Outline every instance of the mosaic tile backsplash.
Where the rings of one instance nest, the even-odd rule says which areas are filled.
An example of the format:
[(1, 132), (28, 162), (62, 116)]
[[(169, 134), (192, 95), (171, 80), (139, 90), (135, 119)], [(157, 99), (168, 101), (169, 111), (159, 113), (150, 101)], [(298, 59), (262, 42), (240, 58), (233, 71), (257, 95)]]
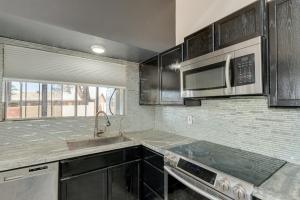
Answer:
[[(111, 132), (124, 131), (141, 131), (155, 128), (161, 131), (171, 132), (200, 140), (206, 140), (220, 144), (225, 145), (258, 153), (300, 164), (300, 109), (286, 109), (268, 108), (266, 97), (260, 97), (240, 99), (229, 99), (207, 100), (203, 101), (201, 107), (159, 106), (154, 107), (148, 106), (139, 106), (139, 96), (138, 65), (127, 66), (127, 111), (125, 116), (115, 116), (111, 117), (112, 123)], [(9, 122), (0, 122), (0, 146), (11, 145), (19, 145), (23, 143), (31, 143), (53, 141), (60, 141), (93, 134), (94, 122), (94, 117), (82, 118), (67, 118), (44, 120), (27, 121)], [(1, 91), (2, 76), (3, 70), (0, 50), (0, 89)], [(193, 124), (188, 126), (187, 121), (187, 115), (193, 115)], [(0, 102), (0, 111), (3, 107)], [(16, 144), (12, 144), (13, 140)], [(1, 99), (2, 92), (0, 92)]]
[[(288, 109), (268, 108), (267, 99), (263, 97), (255, 97), (257, 98), (239, 99), (204, 100), (201, 107), (156, 107), (155, 128), (164, 131), (170, 131), (180, 135), (195, 138), (201, 140), (205, 140), (224, 145), (254, 152), (300, 164), (300, 109)], [(188, 114), (193, 116), (193, 124), (188, 126), (187, 119)]]

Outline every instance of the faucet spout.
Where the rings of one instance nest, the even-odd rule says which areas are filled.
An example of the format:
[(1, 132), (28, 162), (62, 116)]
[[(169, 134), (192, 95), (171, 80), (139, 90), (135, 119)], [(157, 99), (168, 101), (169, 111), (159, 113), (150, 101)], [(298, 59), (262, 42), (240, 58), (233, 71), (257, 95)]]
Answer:
[[(94, 134), (94, 138), (99, 137), (99, 135), (104, 134), (107, 128), (107, 127), (111, 126), (111, 123), (109, 119), (107, 114), (104, 111), (100, 110), (96, 113), (95, 118), (95, 123)], [(104, 114), (103, 115), (106, 121), (104, 129), (99, 129), (99, 124), (98, 122), (100, 114)]]

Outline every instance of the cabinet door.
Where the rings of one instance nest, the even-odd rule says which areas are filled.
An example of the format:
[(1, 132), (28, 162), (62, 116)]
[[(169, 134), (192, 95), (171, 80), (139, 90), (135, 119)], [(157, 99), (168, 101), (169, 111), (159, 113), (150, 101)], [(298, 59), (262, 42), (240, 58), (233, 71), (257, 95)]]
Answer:
[(140, 64), (140, 104), (143, 105), (152, 105), (159, 104), (159, 82), (160, 78), (159, 69), (159, 58), (160, 57), (156, 56)]
[(100, 170), (76, 176), (70, 178), (62, 179), (61, 182), (61, 200), (107, 200), (107, 169), (102, 169), (104, 170)]
[(137, 200), (139, 199), (140, 189), (140, 162), (138, 161), (136, 162), (124, 164), (117, 166), (108, 169), (109, 185), (109, 200)]
[(264, 12), (265, 14), (265, 0), (260, 0), (234, 13), (215, 23), (215, 49), (219, 49), (256, 37), (264, 34), (265, 28), (264, 26), (266, 26)]
[(143, 161), (143, 182), (147, 184), (150, 188), (162, 197), (164, 197), (164, 172), (161, 170), (152, 165), (146, 161)]
[(180, 64), (183, 60), (183, 45), (179, 45), (167, 51), (160, 54), (160, 68), (161, 72), (160, 77), (161, 75), (160, 84), (160, 103), (163, 104), (183, 104), (183, 101), (181, 97), (180, 90), (180, 69), (179, 71)]
[(163, 200), (163, 198), (161, 197), (147, 185), (148, 184), (143, 183), (142, 194), (142, 200)]
[(192, 34), (186, 37), (185, 37), (184, 41), (185, 49), (185, 60), (187, 60), (206, 54), (211, 52), (214, 50), (213, 41), (213, 25), (211, 25)]
[(269, 7), (270, 31), (270, 106), (300, 106), (300, 40), (299, 36), (300, 30), (300, 0), (277, 0), (271, 2)]

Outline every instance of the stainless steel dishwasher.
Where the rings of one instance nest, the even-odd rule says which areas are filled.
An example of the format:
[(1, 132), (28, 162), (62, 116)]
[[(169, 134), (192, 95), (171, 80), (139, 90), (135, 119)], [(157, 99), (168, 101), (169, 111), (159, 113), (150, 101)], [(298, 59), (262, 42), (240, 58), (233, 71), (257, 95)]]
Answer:
[(0, 173), (0, 199), (3, 200), (58, 200), (58, 163), (51, 163), (47, 164), (14, 170)]

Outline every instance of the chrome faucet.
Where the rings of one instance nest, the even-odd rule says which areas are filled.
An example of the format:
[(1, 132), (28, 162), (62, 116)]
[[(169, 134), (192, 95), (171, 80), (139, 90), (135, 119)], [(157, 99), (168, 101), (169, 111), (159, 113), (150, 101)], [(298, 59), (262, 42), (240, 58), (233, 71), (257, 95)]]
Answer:
[[(100, 110), (96, 113), (95, 120), (94, 136), (94, 138), (98, 137), (106, 131), (107, 127), (111, 126), (111, 122), (109, 120), (108, 116), (104, 111)], [(104, 125), (104, 129), (99, 129), (98, 120), (100, 119), (98, 119), (101, 113), (102, 114), (103, 114), (106, 120), (106, 123)]]

